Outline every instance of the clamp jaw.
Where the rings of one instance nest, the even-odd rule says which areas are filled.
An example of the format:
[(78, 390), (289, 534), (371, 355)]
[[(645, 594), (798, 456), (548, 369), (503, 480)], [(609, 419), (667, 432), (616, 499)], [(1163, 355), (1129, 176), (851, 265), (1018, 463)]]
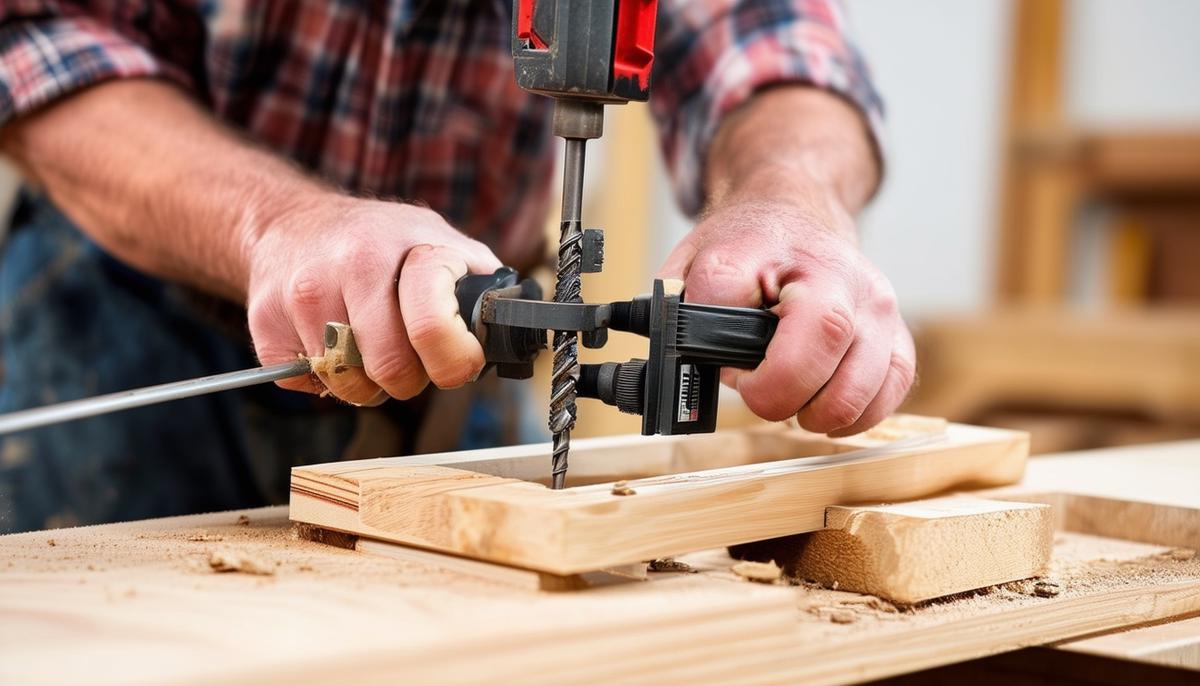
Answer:
[(624, 412), (641, 415), (643, 435), (705, 433), (715, 431), (720, 367), (754, 368), (763, 358), (779, 319), (767, 310), (683, 303), (681, 287), (656, 279), (652, 293), (628, 300), (604, 304), (541, 301), (541, 288), (531, 279), (520, 281), (514, 269), (504, 267), (489, 275), (470, 275), (460, 280), (456, 289), (464, 319), (480, 341), (489, 365), (494, 365), (502, 378), (530, 378), (534, 360), (546, 343), (545, 330), (581, 332), (584, 346), (599, 349), (606, 343), (608, 330), (631, 332), (649, 338), (647, 359), (579, 365), (575, 387), (580, 397), (598, 399)]

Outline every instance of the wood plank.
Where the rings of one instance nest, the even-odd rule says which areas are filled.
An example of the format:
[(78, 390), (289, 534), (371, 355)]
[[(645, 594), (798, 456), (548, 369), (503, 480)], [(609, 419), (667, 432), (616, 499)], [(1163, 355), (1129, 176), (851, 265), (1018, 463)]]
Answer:
[(1050, 505), (960, 497), (953, 497), (886, 505), (827, 507), (825, 531), (739, 546), (733, 551), (735, 556), (758, 560), (773, 559), (792, 576), (837, 589), (878, 596), (894, 602), (909, 605), (939, 597), (1046, 574), (1055, 526)]
[[(767, 586), (740, 581), (728, 568), (732, 561), (720, 549), (682, 557), (697, 574), (652, 574), (650, 580), (568, 594), (525, 591), (418, 561), (391, 559), (295, 539), (281, 508), (0, 537), (0, 683), (159, 684), (244, 683), (301, 685), (334, 681), (440, 683), (636, 683), (686, 679), (690, 683), (851, 683), (1200, 611), (1200, 561), (1160, 560), (1159, 547), (1066, 532), (1058, 534), (1050, 573), (1061, 584), (1061, 595), (1047, 599), (1007, 587), (894, 612), (860, 595), (809, 587)], [(1157, 490), (1176, 507), (1200, 507), (1193, 481), (1184, 483), (1183, 459), (1200, 451), (1200, 443), (1073, 457), (1073, 470), (1044, 470), (1033, 460), (1029, 482), (1047, 492), (1066, 487), (1099, 492), (1122, 467), (1132, 494), (1150, 501)], [(214, 574), (202, 564), (208, 551), (226, 546), (275, 566), (274, 575)], [(833, 624), (826, 607), (850, 608), (850, 624)], [(241, 514), (249, 515), (249, 527), (235, 524)]]
[(610, 481), (553, 491), (540, 484), (518, 478), (546, 474), (549, 457), (547, 447), (345, 462), (293, 469), (291, 519), (360, 535), (563, 575), (595, 570), (693, 551), (821, 529), (826, 505), (868, 501), (912, 499), (956, 488), (995, 486), (1016, 481), (1023, 471), (1029, 441), (1025, 433), (960, 425), (945, 426), (943, 433), (931, 433), (929, 423), (901, 418), (875, 433), (848, 439), (829, 439), (779, 425), (666, 442), (637, 436), (588, 444), (582, 440), (572, 454), (572, 469), (586, 475), (604, 474), (627, 480), (633, 495), (617, 494)]
[(925, 323), (917, 332), (922, 383), (906, 406), (907, 411), (941, 415), (958, 420), (972, 420), (997, 407), (1059, 408), (1066, 410), (1145, 414), (1161, 420), (1195, 423), (1200, 419), (1200, 319), (1192, 309), (1120, 310), (1091, 314), (1048, 308), (1016, 307), (974, 315), (945, 317)]
[(1062, 650), (1152, 663), (1195, 670), (1200, 670), (1200, 616), (1188, 619), (1096, 636), (1066, 643), (1058, 646)]

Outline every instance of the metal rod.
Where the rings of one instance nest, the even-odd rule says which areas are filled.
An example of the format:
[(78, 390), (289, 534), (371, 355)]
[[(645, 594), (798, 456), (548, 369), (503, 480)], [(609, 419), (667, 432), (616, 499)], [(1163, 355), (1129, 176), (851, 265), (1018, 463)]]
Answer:
[(280, 380), (310, 373), (312, 368), (307, 358), (290, 362), (130, 390), (38, 408), (0, 415), (0, 435), (82, 418), (174, 400)]

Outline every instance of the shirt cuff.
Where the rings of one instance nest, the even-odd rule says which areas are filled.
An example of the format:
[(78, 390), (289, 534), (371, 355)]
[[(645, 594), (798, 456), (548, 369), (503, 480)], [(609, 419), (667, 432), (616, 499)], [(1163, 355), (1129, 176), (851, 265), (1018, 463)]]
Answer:
[(677, 111), (665, 117), (671, 121), (664, 131), (664, 148), (676, 195), (682, 210), (691, 217), (700, 212), (704, 201), (703, 176), (707, 152), (723, 118), (763, 88), (779, 84), (800, 84), (819, 88), (841, 97), (856, 107), (865, 120), (877, 159), (883, 164), (883, 104), (872, 84), (865, 64), (843, 35), (832, 27), (802, 21), (789, 23), (759, 34), (749, 41), (727, 47), (718, 54), (701, 88), (681, 104)]
[(189, 86), (190, 81), (184, 73), (171, 65), (160, 62), (146, 49), (90, 17), (73, 16), (15, 21), (0, 25), (0, 125), (81, 89), (110, 79), (136, 77), (161, 77)]

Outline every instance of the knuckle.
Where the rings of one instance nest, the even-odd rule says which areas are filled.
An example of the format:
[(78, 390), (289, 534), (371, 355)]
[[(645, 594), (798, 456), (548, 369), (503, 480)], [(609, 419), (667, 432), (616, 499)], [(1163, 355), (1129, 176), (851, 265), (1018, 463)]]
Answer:
[(435, 316), (422, 316), (405, 321), (405, 327), (409, 340), (413, 346), (422, 349), (439, 345), (445, 339), (447, 331), (446, 320)]
[(482, 352), (465, 349), (447, 354), (434, 367), (426, 367), (430, 378), (439, 388), (455, 388), (463, 385), (475, 379), (483, 368), (484, 362)]
[(830, 305), (820, 314), (819, 325), (821, 334), (829, 349), (834, 351), (843, 350), (848, 347), (855, 334), (855, 322), (849, 310), (840, 305)]
[(698, 254), (693, 260), (687, 275), (687, 286), (694, 292), (698, 291), (705, 295), (718, 295), (723, 285), (739, 277), (742, 272), (741, 268), (735, 263), (728, 260), (719, 252), (710, 251)]
[(883, 316), (889, 316), (897, 314), (899, 310), (898, 299), (894, 290), (890, 285), (886, 285), (876, 290), (873, 300), (873, 309), (876, 314)]
[(291, 305), (299, 307), (311, 307), (319, 305), (324, 297), (326, 288), (324, 277), (312, 268), (301, 268), (289, 281), (287, 289), (287, 299)]
[(859, 419), (868, 403), (836, 395), (825, 399), (817, 407), (813, 407), (810, 417), (818, 431), (825, 432), (852, 425)]
[(782, 421), (794, 415), (798, 408), (794, 403), (789, 403), (787, 398), (778, 393), (762, 393), (743, 390), (741, 394), (746, 405), (758, 416), (769, 421)]
[(380, 359), (368, 361), (367, 375), (397, 399), (405, 399), (415, 396), (428, 384), (428, 378), (416, 357), (406, 354), (394, 353)]

